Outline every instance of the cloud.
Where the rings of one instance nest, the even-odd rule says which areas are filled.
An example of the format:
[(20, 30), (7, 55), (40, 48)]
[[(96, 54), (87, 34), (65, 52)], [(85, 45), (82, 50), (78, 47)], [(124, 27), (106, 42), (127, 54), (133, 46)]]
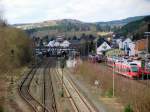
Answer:
[(68, 18), (77, 19), (88, 22), (113, 20), (125, 18), (131, 16), (143, 15), (147, 15), (150, 14), (150, 1), (148, 0), (123, 0), (125, 1), (119, 0), (53, 0), (25, 0), (2, 0), (2, 4), (5, 8), (5, 15), (9, 22), (12, 23), (18, 23), (35, 22), (39, 21), (48, 20)]

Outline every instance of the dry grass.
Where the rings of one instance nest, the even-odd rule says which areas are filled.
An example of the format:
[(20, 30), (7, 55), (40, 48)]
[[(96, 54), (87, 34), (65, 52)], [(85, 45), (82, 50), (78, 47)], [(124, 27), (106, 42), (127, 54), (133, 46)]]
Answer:
[[(0, 26), (0, 86), (0, 107), (4, 109), (5, 110), (9, 108), (8, 104), (12, 102), (9, 102), (10, 98), (9, 97), (13, 95), (11, 92), (12, 87), (10, 87), (10, 81), (13, 81), (13, 84), (15, 84), (20, 76), (21, 76), (20, 73), (21, 75), (23, 65), (27, 64), (31, 59), (31, 45), (30, 47), (31, 42), (29, 38), (27, 38), (27, 36), (23, 31), (5, 26), (5, 27)], [(15, 52), (13, 53), (12, 54), (12, 49)], [(2, 110), (1, 108), (0, 112)]]
[[(19, 67), (24, 64), (30, 61), (31, 57), (31, 42), (24, 32), (20, 30), (12, 28), (6, 27), (0, 27), (0, 72), (7, 72), (7, 70), (14, 69), (12, 68)], [(14, 53), (12, 54), (11, 50), (12, 51), (13, 49)]]
[[(115, 96), (119, 98), (121, 102), (125, 105), (131, 104), (135, 112), (150, 112), (150, 88), (146, 86), (141, 84), (136, 81), (129, 79), (126, 78), (119, 75), (115, 75)], [(100, 81), (100, 85), (103, 91), (102, 95), (106, 95), (106, 93), (111, 92), (112, 88), (112, 72), (111, 68), (108, 67), (103, 65), (88, 63), (90, 62), (84, 62), (83, 64), (78, 66), (76, 69), (76, 73), (81, 74), (85, 79), (86, 80), (92, 84), (94, 84), (95, 79)]]

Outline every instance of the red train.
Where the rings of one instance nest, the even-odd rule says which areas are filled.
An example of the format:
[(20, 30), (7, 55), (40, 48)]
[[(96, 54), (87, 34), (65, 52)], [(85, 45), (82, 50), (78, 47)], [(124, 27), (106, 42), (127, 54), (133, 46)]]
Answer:
[(141, 62), (139, 61), (133, 61), (125, 59), (113, 58), (107, 58), (107, 65), (113, 67), (114, 67), (115, 72), (117, 73), (133, 79), (136, 78), (140, 78), (144, 76), (147, 78), (149, 78), (150, 76), (150, 68), (146, 66), (145, 67), (143, 70), (141, 67)]
[(131, 62), (127, 63), (121, 62), (116, 62), (115, 65), (114, 70), (115, 68), (115, 72), (128, 77), (131, 78), (139, 78), (140, 77), (138, 65), (135, 63), (133, 62), (129, 63)]
[[(134, 62), (138, 65), (139, 69), (139, 73), (141, 77), (146, 78), (150, 78), (150, 68), (149, 63), (144, 66), (146, 67), (142, 68), (141, 66), (141, 62), (140, 61), (136, 61)], [(142, 76), (143, 75), (145, 76)]]

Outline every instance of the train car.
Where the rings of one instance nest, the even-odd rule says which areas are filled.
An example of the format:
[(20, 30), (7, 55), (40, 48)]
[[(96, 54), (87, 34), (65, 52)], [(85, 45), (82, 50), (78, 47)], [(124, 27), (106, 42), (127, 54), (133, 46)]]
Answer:
[(113, 67), (113, 63), (116, 61), (112, 58), (109, 58), (108, 56), (107, 61), (107, 65), (111, 67)]
[(125, 62), (121, 61), (123, 62), (116, 62), (115, 65), (114, 69), (116, 73), (120, 74), (127, 77), (132, 78), (130, 79), (139, 78), (140, 77), (139, 70), (139, 68), (137, 64), (133, 62)]
[(150, 63), (147, 63), (143, 69), (141, 66), (141, 61), (133, 61), (138, 65), (139, 69), (139, 73), (141, 78), (148, 78), (149, 80), (150, 76)]
[(117, 62), (123, 61), (123, 59), (122, 58), (114, 57), (107, 57), (107, 64), (108, 66), (113, 67), (113, 64)]
[[(116, 72), (123, 75), (128, 77), (135, 78), (135, 77), (138, 78), (150, 79), (150, 63), (146, 64), (144, 68), (141, 67), (141, 61), (137, 60), (133, 60), (124, 58), (114, 57), (108, 57), (107, 60), (107, 65), (110, 67), (116, 66), (115, 67)], [(139, 73), (131, 73), (133, 72), (132, 68), (133, 69), (132, 65), (133, 67), (133, 65), (137, 67), (134, 68), (136, 71), (137, 72)], [(129, 69), (130, 67), (130, 71)]]

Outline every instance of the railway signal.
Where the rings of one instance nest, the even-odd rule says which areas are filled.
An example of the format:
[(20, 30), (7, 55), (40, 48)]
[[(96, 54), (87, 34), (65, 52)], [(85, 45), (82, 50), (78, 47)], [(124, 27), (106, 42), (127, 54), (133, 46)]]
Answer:
[(64, 86), (63, 75), (63, 71), (66, 64), (66, 60), (65, 57), (62, 57), (60, 64), (60, 65), (62, 72), (62, 92), (61, 96), (64, 97), (64, 91), (63, 84)]
[(141, 67), (144, 68), (145, 66), (145, 60), (142, 60), (141, 63)]
[(141, 62), (141, 67), (143, 72), (142, 73), (142, 77), (144, 80), (144, 70), (145, 66), (145, 62), (144, 58)]

